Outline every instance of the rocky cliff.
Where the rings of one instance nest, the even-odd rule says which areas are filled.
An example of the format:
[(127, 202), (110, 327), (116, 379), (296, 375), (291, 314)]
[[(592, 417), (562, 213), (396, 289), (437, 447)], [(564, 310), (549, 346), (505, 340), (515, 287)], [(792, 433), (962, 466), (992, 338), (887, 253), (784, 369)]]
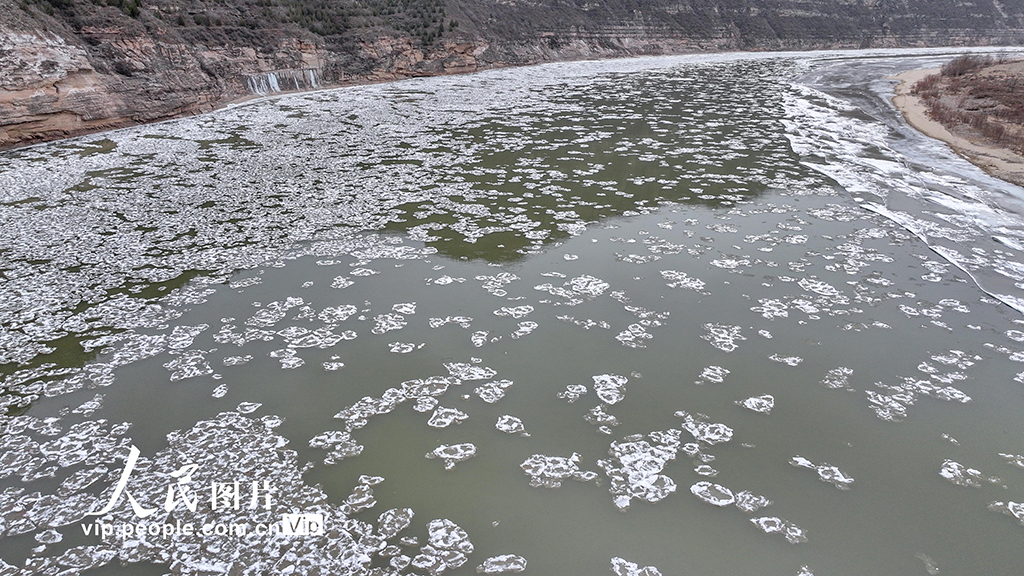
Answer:
[(0, 0), (0, 148), (199, 112), (250, 95), (413, 76), (452, 73), (562, 59), (734, 49), (792, 49), (897, 46), (1007, 44), (1024, 43), (1024, 6), (1020, 2), (929, 0), (199, 0)]

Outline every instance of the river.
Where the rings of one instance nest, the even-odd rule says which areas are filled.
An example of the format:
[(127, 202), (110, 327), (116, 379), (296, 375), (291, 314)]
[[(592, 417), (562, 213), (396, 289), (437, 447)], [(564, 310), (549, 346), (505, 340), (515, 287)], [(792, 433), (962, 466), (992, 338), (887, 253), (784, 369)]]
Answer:
[(1017, 574), (1024, 554), (1024, 190), (991, 177), (905, 124), (889, 102), (896, 72), (939, 65), (955, 53), (934, 50), (698, 55), (552, 64), (264, 98), (215, 113), (4, 152), (0, 164), (0, 574), (214, 574), (464, 574), (486, 573), (664, 575)]

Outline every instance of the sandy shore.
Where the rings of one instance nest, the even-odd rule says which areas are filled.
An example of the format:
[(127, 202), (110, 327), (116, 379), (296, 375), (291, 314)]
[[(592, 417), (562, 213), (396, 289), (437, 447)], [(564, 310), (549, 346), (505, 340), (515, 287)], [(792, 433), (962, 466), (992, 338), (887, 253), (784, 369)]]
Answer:
[(895, 88), (893, 103), (910, 125), (930, 137), (946, 142), (959, 154), (992, 175), (1020, 186), (1024, 186), (1024, 157), (1006, 149), (987, 146), (967, 139), (951, 132), (945, 126), (927, 116), (926, 108), (919, 98), (910, 93), (912, 86), (925, 77), (939, 72), (938, 68), (907, 71), (895, 76), (901, 83)]

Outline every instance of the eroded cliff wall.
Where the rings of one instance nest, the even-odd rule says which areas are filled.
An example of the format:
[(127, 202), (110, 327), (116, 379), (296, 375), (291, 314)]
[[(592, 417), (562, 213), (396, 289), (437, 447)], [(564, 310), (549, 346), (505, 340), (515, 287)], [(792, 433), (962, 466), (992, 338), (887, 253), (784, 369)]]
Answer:
[(989, 0), (971, 4), (942, 0), (590, 0), (143, 0), (0, 0), (0, 148), (201, 112), (248, 95), (423, 75), (452, 73), (562, 59), (740, 49), (790, 49), (949, 45), (1016, 44), (1024, 42), (1024, 4)]

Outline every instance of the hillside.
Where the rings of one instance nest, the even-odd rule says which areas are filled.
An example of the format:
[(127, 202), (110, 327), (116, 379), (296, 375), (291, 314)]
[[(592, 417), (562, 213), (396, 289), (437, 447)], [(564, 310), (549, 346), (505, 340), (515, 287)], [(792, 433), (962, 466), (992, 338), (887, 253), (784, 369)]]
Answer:
[(1008, 44), (1024, 43), (1024, 5), (987, 0), (974, 4), (945, 0), (159, 0), (0, 0), (0, 148), (114, 127), (205, 111), (247, 95), (422, 75), (452, 73), (562, 59), (693, 51)]

